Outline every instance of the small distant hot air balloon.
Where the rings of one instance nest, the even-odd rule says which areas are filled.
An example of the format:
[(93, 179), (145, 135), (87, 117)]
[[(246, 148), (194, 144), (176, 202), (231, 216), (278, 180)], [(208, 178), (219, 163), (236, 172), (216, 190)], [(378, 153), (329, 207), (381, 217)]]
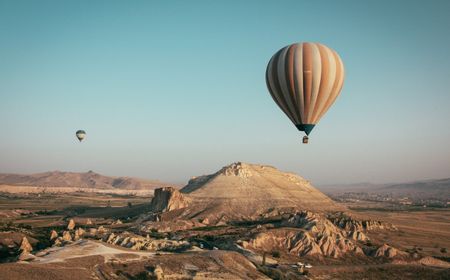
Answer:
[(83, 130), (79, 130), (76, 132), (76, 136), (80, 142), (85, 138), (86, 134), (87, 133)]
[(308, 143), (308, 136), (314, 127), (334, 102), (342, 89), (344, 78), (344, 67), (342, 61), (337, 53), (333, 50), (319, 43), (306, 43), (297, 43), (284, 47), (274, 54), (268, 64), (266, 72), (266, 81), (268, 89), (274, 101), (296, 126), (299, 131), (304, 131), (306, 135), (303, 139), (303, 143)]

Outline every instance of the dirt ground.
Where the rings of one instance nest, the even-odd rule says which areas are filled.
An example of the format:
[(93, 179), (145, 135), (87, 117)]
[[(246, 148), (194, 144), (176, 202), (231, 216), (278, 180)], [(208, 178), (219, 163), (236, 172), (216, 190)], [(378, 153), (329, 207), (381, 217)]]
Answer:
[[(379, 219), (391, 223), (397, 227), (399, 231), (379, 231), (371, 232), (370, 236), (374, 241), (387, 243), (401, 249), (412, 249), (416, 247), (418, 251), (428, 255), (444, 257), (450, 257), (450, 223), (450, 209), (437, 209), (429, 210), (425, 209), (421, 211), (385, 211), (373, 210), (355, 211), (359, 216), (374, 219)], [(442, 248), (446, 249), (447, 253), (441, 253)]]

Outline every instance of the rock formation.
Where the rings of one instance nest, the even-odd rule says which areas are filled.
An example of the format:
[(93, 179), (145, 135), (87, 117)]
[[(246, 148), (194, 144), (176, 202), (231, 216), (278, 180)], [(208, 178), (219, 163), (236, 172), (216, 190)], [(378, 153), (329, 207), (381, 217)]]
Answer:
[(57, 237), (58, 239), (58, 233), (54, 230), (52, 230), (50, 234), (50, 240), (52, 241), (56, 239)]
[(201, 227), (205, 226), (205, 224), (198, 222), (194, 220), (170, 220), (166, 221), (163, 221), (151, 223), (148, 223), (142, 227), (142, 230), (149, 232), (153, 231), (162, 232), (172, 232), (182, 230), (187, 230), (192, 228)]
[(309, 211), (303, 211), (287, 216), (280, 224), (281, 228), (270, 229), (263, 231), (247, 242), (243, 242), (243, 248), (258, 249), (267, 252), (275, 250), (285, 251), (288, 253), (300, 256), (310, 256), (319, 255), (328, 256), (336, 258), (348, 253), (357, 254), (363, 254), (362, 249), (353, 241), (349, 237), (347, 232), (337, 227), (327, 219), (321, 215), (313, 213)]
[(75, 223), (73, 219), (70, 219), (69, 223), (67, 227), (68, 230), (72, 230), (74, 229), (76, 224)]
[(22, 253), (30, 253), (33, 249), (27, 238), (27, 237), (24, 236), (22, 239), (20, 249)]
[(332, 222), (339, 227), (348, 231), (368, 231), (380, 229), (383, 230), (398, 230), (395, 226), (389, 223), (379, 221), (371, 220), (357, 220), (341, 212), (328, 215), (328, 219)]
[(180, 241), (164, 239), (154, 239), (149, 237), (145, 237), (138, 235), (126, 231), (121, 233), (112, 233), (103, 235), (102, 240), (107, 243), (128, 248), (135, 250), (163, 251), (172, 251), (183, 250), (187, 249), (191, 247), (190, 243), (186, 241)]
[(118, 225), (123, 224), (121, 220), (119, 219), (118, 219), (111, 224), (115, 225)]
[(62, 240), (65, 241), (69, 242), (73, 241), (71, 234), (69, 231), (64, 231), (62, 236)]
[(74, 240), (79, 240), (84, 234), (85, 232), (86, 231), (81, 228), (78, 228), (76, 231), (75, 229)]
[(253, 220), (261, 218), (261, 213), (266, 213), (271, 209), (288, 209), (308, 210), (320, 212), (333, 211), (342, 211), (346, 208), (339, 205), (315, 188), (306, 180), (294, 174), (282, 172), (271, 166), (249, 164), (238, 162), (224, 167), (214, 174), (192, 178), (180, 192), (172, 188), (165, 188), (157, 189), (151, 203), (152, 214), (143, 215), (140, 221), (160, 222), (185, 220), (206, 225), (224, 225), (232, 221)]
[(152, 211), (157, 212), (161, 212), (170, 211), (187, 207), (189, 204), (189, 199), (183, 196), (179, 191), (172, 187), (164, 187), (155, 190), (154, 197), (151, 202), (151, 207)]
[(53, 246), (57, 246), (59, 247), (63, 245), (63, 242), (62, 237), (58, 237), (58, 238), (54, 240)]
[(18, 258), (19, 260), (23, 261), (27, 261), (31, 260), (35, 258), (35, 256), (31, 254), (31, 253), (33, 249), (27, 238), (27, 237), (24, 236), (22, 239), (20, 248), (20, 252), (21, 252)]
[(374, 257), (379, 257), (392, 258), (400, 256), (406, 256), (407, 254), (407, 253), (396, 249), (386, 244), (384, 244), (378, 248), (373, 254)]
[(154, 270), (153, 272), (156, 279), (157, 280), (162, 280), (164, 279), (164, 275), (162, 267), (159, 265), (157, 265)]
[(103, 226), (99, 226), (97, 230), (99, 233), (103, 233), (108, 232), (108, 229)]
[(185, 187), (180, 190), (183, 193), (187, 194), (195, 200), (204, 201), (208, 202), (206, 206), (212, 210), (220, 210), (219, 208), (230, 206), (231, 209), (241, 213), (246, 216), (258, 214), (266, 211), (271, 208), (296, 207), (306, 210), (312, 210), (319, 211), (330, 210), (337, 211), (342, 208), (325, 195), (316, 189), (306, 180), (295, 174), (282, 172), (271, 166), (249, 164), (238, 162), (224, 167), (214, 174), (200, 177), (192, 180)]

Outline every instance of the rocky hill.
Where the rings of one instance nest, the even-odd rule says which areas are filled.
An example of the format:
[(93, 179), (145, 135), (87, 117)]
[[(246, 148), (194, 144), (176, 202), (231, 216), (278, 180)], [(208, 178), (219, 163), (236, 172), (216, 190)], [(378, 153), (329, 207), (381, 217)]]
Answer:
[(91, 171), (83, 173), (52, 171), (50, 172), (40, 173), (28, 175), (14, 174), (0, 174), (0, 184), (18, 186), (26, 186), (74, 188), (112, 189), (110, 188), (132, 190), (153, 189), (170, 185), (162, 182), (126, 177), (115, 177), (105, 176)]
[(237, 220), (255, 220), (275, 209), (293, 209), (308, 210), (317, 212), (338, 211), (344, 211), (344, 207), (339, 205), (315, 188), (306, 180), (295, 174), (282, 172), (271, 166), (251, 164), (238, 162), (224, 167), (214, 174), (197, 177), (190, 180), (188, 184), (179, 191), (172, 190), (170, 196), (168, 190), (156, 192), (152, 203), (154, 212), (169, 208), (173, 210), (185, 208), (176, 212), (179, 218), (196, 220), (206, 224), (214, 224)]
[(326, 257), (337, 258), (349, 255), (368, 257), (385, 257), (392, 258), (404, 254), (395, 249), (379, 244), (367, 245), (370, 239), (368, 235), (370, 231), (396, 231), (395, 226), (380, 221), (368, 220), (359, 220), (353, 217), (349, 210), (333, 201), (315, 188), (306, 180), (295, 174), (282, 172), (271, 166), (250, 164), (238, 162), (224, 167), (214, 174), (193, 178), (181, 191), (171, 188), (157, 189), (151, 203), (151, 212), (142, 216), (138, 222), (143, 232), (162, 232), (187, 231), (194, 228), (211, 227), (227, 227), (226, 233), (242, 230), (242, 226), (247, 227), (247, 231), (239, 233), (234, 245), (226, 244), (237, 250), (263, 252), (279, 251), (296, 256)]
[(280, 171), (272, 166), (251, 164), (238, 162), (224, 167), (216, 173), (191, 179), (187, 185), (180, 190), (180, 192), (187, 195), (197, 201), (206, 203), (208, 207), (217, 208), (221, 206), (228, 206), (236, 212), (252, 214), (264, 212), (271, 208), (281, 208), (292, 207), (315, 211), (333, 211), (344, 209), (311, 185), (310, 182), (295, 174)]

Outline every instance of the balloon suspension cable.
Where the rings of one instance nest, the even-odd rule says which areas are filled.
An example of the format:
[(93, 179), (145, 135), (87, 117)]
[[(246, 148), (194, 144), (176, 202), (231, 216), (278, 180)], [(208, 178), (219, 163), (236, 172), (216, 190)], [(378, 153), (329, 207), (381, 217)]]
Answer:
[(303, 139), (303, 144), (307, 144), (309, 140), (308, 136), (304, 136)]

